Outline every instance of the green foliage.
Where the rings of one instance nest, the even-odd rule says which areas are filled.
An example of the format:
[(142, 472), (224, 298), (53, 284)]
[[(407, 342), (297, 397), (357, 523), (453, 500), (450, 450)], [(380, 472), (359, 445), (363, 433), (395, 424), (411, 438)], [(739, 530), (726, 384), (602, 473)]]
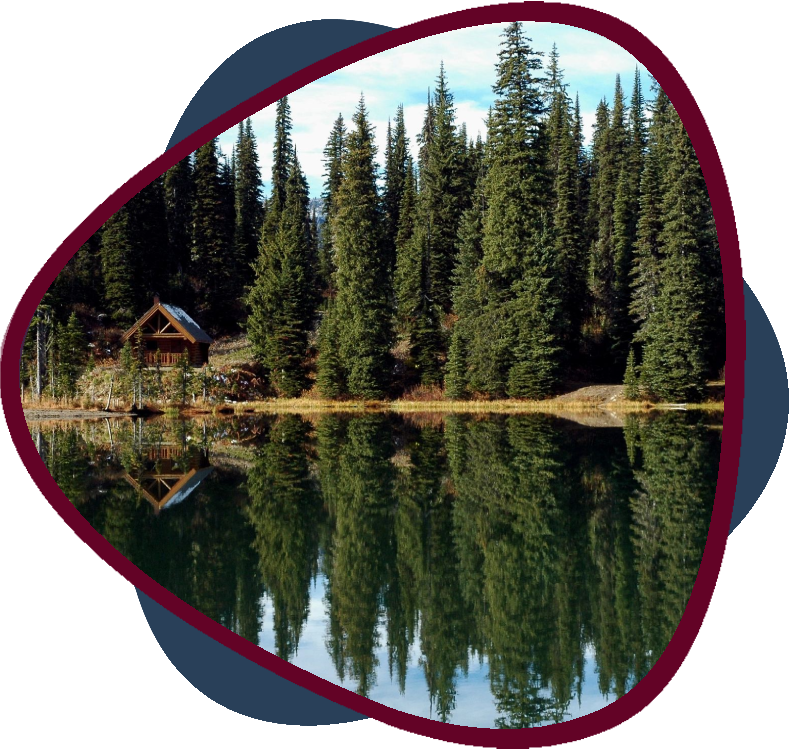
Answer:
[(676, 118), (674, 128), (674, 145), (665, 182), (664, 203), (664, 226), (659, 239), (664, 256), (660, 265), (659, 291), (646, 327), (638, 336), (643, 343), (642, 374), (643, 385), (657, 398), (682, 402), (702, 399), (706, 390), (706, 382), (712, 373), (711, 357), (712, 342), (720, 337), (714, 291), (717, 277), (718, 249), (716, 245), (705, 183), (690, 140), (682, 124)]
[(134, 248), (130, 231), (130, 210), (126, 204), (107, 220), (103, 228), (101, 252), (105, 303), (114, 321), (121, 325), (128, 325), (135, 320), (135, 291), (132, 275)]
[[(541, 397), (552, 392), (559, 364), (558, 299), (551, 288), (556, 266), (552, 229), (547, 226), (544, 213), (548, 200), (547, 139), (541, 123), (544, 107), (535, 72), (541, 68), (539, 53), (534, 53), (517, 22), (506, 27), (494, 91), (497, 95), (490, 127), (490, 146), (484, 191), (486, 208), (482, 220), (482, 262), (476, 273), (484, 288), (480, 305), (475, 305), (475, 281), (466, 264), (459, 264), (459, 289), (455, 294), (457, 308), (480, 309), (470, 327), (471, 380), (475, 388), (496, 396), (508, 395)], [(461, 236), (468, 248), (463, 251), (474, 256), (476, 219), (473, 214), (471, 227), (465, 226)]]
[(555, 233), (554, 246), (556, 257), (556, 272), (554, 293), (558, 295), (562, 302), (564, 317), (563, 325), (564, 335), (574, 351), (580, 336), (580, 330), (586, 305), (586, 252), (583, 233), (584, 229), (584, 219), (581, 208), (581, 182), (580, 165), (582, 154), (582, 145), (575, 135), (575, 129), (580, 127), (577, 106), (573, 115), (563, 94), (557, 93), (556, 100), (565, 110), (559, 130), (551, 128), (551, 154), (557, 146), (558, 159), (555, 177), (555, 195), (556, 203), (553, 220)]
[(629, 350), (623, 381), (625, 387), (624, 391), (624, 395), (627, 400), (634, 401), (640, 399), (640, 393), (639, 378), (635, 361), (635, 356), (633, 346)]
[(229, 318), (226, 314), (234, 300), (229, 293), (234, 257), (231, 245), (231, 228), (227, 222), (229, 217), (220, 176), (217, 139), (213, 139), (202, 146), (195, 154), (194, 173), (193, 235), (192, 256), (192, 273), (197, 312), (200, 322), (214, 330), (225, 327)]
[(273, 217), (271, 228), (265, 223), (256, 266), (256, 280), (248, 295), (247, 301), (251, 312), (248, 321), (248, 333), (255, 355), (269, 370), (273, 387), (282, 396), (295, 397), (306, 387), (307, 377), (304, 367), (308, 346), (307, 338), (313, 312), (309, 297), (310, 281), (309, 261), (313, 252), (310, 224), (308, 190), (307, 184), (295, 155), (284, 191), (284, 207), (276, 224)]
[(311, 479), (304, 444), (308, 439), (309, 425), (296, 414), (278, 418), (269, 431), (269, 440), (258, 451), (253, 469), (247, 474), (247, 487), (250, 501), (246, 512), (254, 530), (254, 548), (258, 556), (260, 577), (272, 601), (276, 653), (285, 660), (296, 656), (302, 632), (309, 613), (309, 588), (316, 571), (321, 502), (319, 491)]
[(60, 328), (57, 339), (58, 361), (59, 372), (58, 377), (59, 392), (70, 399), (76, 395), (76, 384), (87, 360), (87, 344), (84, 331), (76, 315), (72, 312), (66, 325)]
[(188, 350), (184, 349), (177, 363), (174, 371), (178, 386), (180, 402), (185, 405), (187, 400), (187, 396), (191, 391), (194, 372), (190, 362)]
[(393, 129), (391, 121), (388, 126), (385, 159), (384, 187), (381, 198), (384, 226), (386, 248), (385, 253), (390, 268), (394, 269), (397, 259), (397, 240), (408, 173), (412, 170), (408, 136), (406, 132), (403, 108), (401, 104), (396, 111)]
[(514, 327), (518, 331), (513, 360), (508, 376), (507, 393), (513, 397), (542, 398), (551, 394), (557, 383), (562, 354), (559, 333), (559, 313), (558, 298), (553, 289), (557, 262), (552, 233), (543, 220), (537, 236), (531, 238), (532, 245), (523, 279), (515, 284), (513, 310)]
[(334, 305), (329, 303), (324, 311), (319, 331), (317, 347), (319, 352), (316, 385), (322, 397), (331, 399), (336, 398), (346, 392), (346, 375), (339, 357), (339, 349), (338, 326), (336, 318), (336, 309)]
[[(32, 439), (50, 472), (88, 522), (146, 574), (221, 625), (258, 643), (265, 606), (271, 611), (276, 652), (291, 661), (303, 647), (326, 649), (339, 679), (351, 679), (360, 695), (374, 694), (387, 662), (393, 685), (379, 684), (379, 689), (420, 689), (439, 721), (453, 720), (470, 666), (478, 659), (497, 727), (529, 727), (569, 719), (571, 706), (591, 687), (607, 699), (623, 696), (645, 676), (665, 650), (685, 610), (702, 559), (713, 504), (720, 447), (719, 431), (707, 430), (691, 413), (671, 413), (627, 421), (624, 431), (562, 428), (559, 421), (541, 415), (447, 416), (443, 425), (374, 414), (354, 416), (323, 415), (311, 424), (295, 414), (261, 420), (138, 420), (133, 430), (118, 420), (90, 421), (44, 432), (32, 423)], [(220, 458), (213, 473), (185, 499), (155, 513), (143, 492), (153, 490), (163, 448), (178, 447), (166, 464), (186, 472), (208, 468), (208, 449)], [(312, 584), (322, 590), (323, 628), (310, 627)], [(229, 443), (232, 435), (254, 438), (237, 447)]]
[(292, 123), (291, 112), (287, 96), (278, 101), (276, 112), (275, 137), (273, 147), (272, 179), (271, 184), (272, 188), (265, 219), (271, 227), (278, 222), (284, 207), (286, 198), (286, 188), (295, 152), (291, 137)]
[(411, 161), (409, 161), (401, 203), (396, 240), (397, 255), (395, 272), (393, 278), (397, 325), (397, 330), (401, 335), (410, 333), (416, 314), (420, 296), (420, 291), (423, 287), (421, 250), (419, 242), (415, 242), (414, 229), (415, 225), (417, 196), (416, 179)]
[(161, 262), (166, 262), (170, 277), (167, 289), (158, 290), (162, 293), (169, 291), (170, 298), (179, 304), (190, 304), (189, 274), (191, 266), (192, 248), (193, 180), (191, 157), (187, 156), (165, 172), (164, 179), (165, 207), (169, 252), (165, 259), (162, 255)]
[(324, 289), (329, 289), (333, 283), (332, 276), (334, 269), (334, 254), (333, 229), (336, 211), (335, 197), (343, 178), (342, 163), (345, 145), (346, 127), (343, 117), (340, 113), (336, 120), (324, 150), (325, 178), (322, 197), (322, 208), (324, 221), (321, 232), (320, 253), (318, 265), (321, 282)]
[(263, 211), (261, 177), (257, 145), (250, 117), (239, 125), (234, 152), (236, 166), (235, 181), (235, 233), (234, 238), (240, 289), (252, 284), (252, 265), (256, 260), (261, 227), (263, 220)]
[[(133, 393), (136, 375), (136, 362), (131, 341), (129, 338), (122, 347), (119, 360), (120, 368), (120, 377), (119, 390), (124, 394)], [(135, 396), (132, 400), (134, 402)]]
[[(353, 119), (354, 129), (348, 134), (343, 164), (343, 179), (335, 198), (336, 210), (334, 225), (336, 294), (334, 304), (337, 327), (338, 360), (346, 378), (347, 392), (354, 397), (377, 398), (384, 396), (389, 382), (390, 364), (389, 351), (391, 344), (390, 293), (390, 275), (380, 251), (382, 242), (373, 135), (362, 97)], [(320, 368), (325, 366), (320, 353)]]
[(641, 357), (642, 388), (658, 399), (701, 399), (705, 380), (716, 375), (725, 363), (724, 298), (719, 247), (708, 192), (685, 129), (663, 90), (654, 81), (651, 101), (645, 102), (638, 68), (628, 104), (618, 75), (612, 100), (598, 105), (591, 148), (584, 149), (579, 100), (572, 101), (555, 45), (546, 69), (519, 22), (506, 25), (500, 47), (485, 142), (457, 126), (455, 102), (442, 63), (424, 115), (415, 170), (402, 105), (388, 126), (382, 184), (377, 180), (376, 149), (362, 98), (349, 135), (340, 114), (324, 148), (325, 182), (320, 200), (311, 200), (292, 140), (292, 114), (286, 97), (277, 102), (270, 195), (263, 206), (258, 150), (251, 121), (240, 123), (231, 161), (223, 158), (215, 138), (132, 197), (73, 257), (42, 299), (52, 315), (38, 353), (29, 334), (19, 373), (26, 386), (44, 382), (52, 394), (70, 391), (73, 375), (61, 375), (58, 337), (75, 311), (100, 352), (115, 340), (114, 328), (130, 326), (155, 292), (184, 308), (214, 335), (246, 327), (256, 358), (268, 369), (271, 389), (280, 396), (298, 395), (312, 382), (315, 348), (318, 390), (330, 396), (379, 398), (422, 383), (464, 397), (546, 397), (566, 381), (620, 382), (631, 345)]
[(467, 373), (467, 352), (464, 332), (461, 325), (457, 322), (454, 327), (449, 346), (445, 378), (445, 394), (448, 399), (454, 399), (458, 400), (466, 398), (468, 382)]

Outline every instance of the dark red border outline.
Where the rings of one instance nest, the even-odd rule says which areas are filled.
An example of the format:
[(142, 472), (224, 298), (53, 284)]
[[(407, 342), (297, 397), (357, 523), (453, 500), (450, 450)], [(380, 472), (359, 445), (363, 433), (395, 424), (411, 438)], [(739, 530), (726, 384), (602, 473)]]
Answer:
[[(313, 64), (265, 90), (212, 121), (154, 160), (93, 211), (51, 256), (29, 286), (14, 313), (3, 342), (0, 366), (0, 386), (8, 428), (22, 461), (43, 495), (75, 533), (115, 570), (151, 598), (204, 633), (248, 659), (301, 686), (353, 710), (409, 732), (464, 744), (503, 748), (541, 747), (580, 739), (608, 730), (638, 713), (662, 691), (685, 658), (699, 630), (716, 584), (728, 534), (736, 488), (743, 416), (745, 341), (743, 281), (734, 215), (720, 159), (703, 117), (686, 84), (664, 54), (637, 30), (615, 18), (598, 11), (559, 3), (526, 2), (465, 10), (426, 20), (382, 34)], [(323, 76), (362, 59), (409, 42), (448, 31), (511, 19), (559, 23), (595, 32), (624, 47), (656, 76), (681, 116), (701, 162), (712, 203), (720, 245), (725, 289), (727, 354), (724, 435), (715, 501), (704, 555), (687, 608), (665, 652), (649, 672), (628, 694), (596, 712), (559, 724), (523, 729), (498, 729), (455, 726), (408, 714), (358, 695), (295, 666), (253, 644), (205, 616), (148, 577), (94, 530), (61, 491), (37, 454), (25, 422), (18, 388), (19, 358), (27, 327), (48, 287), (78, 249), (116, 211), (147, 184), (198, 147), (278, 99)]]

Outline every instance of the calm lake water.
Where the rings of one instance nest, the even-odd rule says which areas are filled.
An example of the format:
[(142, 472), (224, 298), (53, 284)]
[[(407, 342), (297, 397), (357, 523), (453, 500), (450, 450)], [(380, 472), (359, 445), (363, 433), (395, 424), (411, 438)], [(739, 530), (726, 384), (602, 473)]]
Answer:
[(525, 727), (564, 721), (594, 711), (632, 689), (661, 655), (683, 614), (703, 553), (715, 493), (722, 431), (691, 412), (629, 418), (624, 427), (593, 428), (546, 415), (333, 415), (178, 421), (106, 420), (66, 423), (32, 422), (29, 429), (43, 459), (61, 488), (93, 527), (145, 573), (203, 613), (282, 658), (337, 684), (408, 713), (469, 726)]

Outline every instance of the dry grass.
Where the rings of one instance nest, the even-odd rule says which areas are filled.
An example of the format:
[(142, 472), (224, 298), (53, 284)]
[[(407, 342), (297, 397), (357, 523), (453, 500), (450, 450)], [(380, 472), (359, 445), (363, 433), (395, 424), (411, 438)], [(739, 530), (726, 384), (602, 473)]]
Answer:
[(215, 368), (245, 366), (255, 361), (252, 349), (246, 335), (220, 338), (214, 341), (209, 350), (209, 365)]
[[(235, 403), (216, 407), (215, 413), (267, 413), (271, 414), (292, 413), (359, 413), (382, 412), (411, 413), (470, 413), (475, 414), (506, 413), (566, 413), (591, 414), (611, 410), (631, 413), (675, 409), (675, 405), (657, 404), (641, 401), (616, 401), (605, 406), (594, 400), (582, 400), (564, 401), (552, 399), (538, 401), (522, 400), (469, 401), (437, 400), (412, 401), (408, 400), (383, 401), (329, 400), (314, 398), (297, 398)], [(721, 401), (688, 405), (684, 408), (696, 410), (723, 411), (724, 405)]]

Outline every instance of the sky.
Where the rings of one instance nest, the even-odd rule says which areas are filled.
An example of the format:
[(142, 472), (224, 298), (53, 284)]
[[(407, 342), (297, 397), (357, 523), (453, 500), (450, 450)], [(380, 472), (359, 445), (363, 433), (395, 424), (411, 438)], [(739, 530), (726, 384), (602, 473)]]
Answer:
[[(322, 78), (289, 95), (293, 124), (292, 137), (313, 198), (320, 196), (324, 179), (323, 150), (336, 118), (340, 112), (349, 126), (362, 92), (371, 122), (375, 128), (378, 162), (382, 168), (388, 122), (395, 116), (398, 105), (403, 104), (406, 125), (415, 159), (417, 154), (416, 135), (421, 131), (429, 87), (432, 91), (442, 62), (455, 105), (457, 125), (466, 122), (469, 139), (474, 139), (479, 132), (485, 137), (485, 117), (494, 97), (492, 90), (501, 35), (506, 23), (453, 31), (413, 42), (360, 61)], [(603, 96), (612, 101), (616, 74), (620, 75), (627, 102), (630, 97), (637, 60), (623, 48), (599, 35), (567, 25), (547, 23), (525, 23), (524, 28), (534, 50), (543, 53), (542, 64), (546, 67), (550, 51), (556, 43), (570, 96), (579, 94), (585, 139), (590, 140), (597, 106)], [(252, 116), (265, 190), (268, 195), (275, 116), (274, 103)], [(220, 136), (220, 146), (225, 154), (231, 155), (238, 128), (233, 128)], [(645, 98), (649, 97), (650, 76), (639, 62)]]
[[(369, 693), (370, 699), (413, 715), (436, 719), (436, 714), (432, 711), (420, 647), (420, 635), (418, 626), (409, 650), (405, 692), (400, 693), (396, 675), (392, 677), (388, 662), (387, 638), (385, 624), (379, 624), (375, 653), (375, 683)], [(325, 589), (328, 584), (320, 575), (310, 585), (308, 618), (303, 626), (297, 652), (289, 661), (302, 669), (356, 693), (358, 684), (350, 675), (340, 680), (326, 645), (329, 628), (328, 606), (325, 601)], [(471, 654), (467, 674), (459, 670), (456, 676), (457, 695), (454, 709), (450, 718), (451, 723), (479, 727), (493, 727), (497, 713), (496, 702), (490, 691), (488, 661)], [(596, 711), (615, 700), (614, 694), (603, 695), (596, 677), (598, 673), (594, 645), (587, 644), (584, 651), (584, 676), (580, 696), (574, 695), (565, 714), (570, 718), (577, 718)], [(276, 654), (274, 626), (274, 604), (271, 597), (264, 595), (262, 601), (264, 612), (258, 645), (268, 651)], [(550, 691), (545, 687), (539, 695), (546, 698)]]

